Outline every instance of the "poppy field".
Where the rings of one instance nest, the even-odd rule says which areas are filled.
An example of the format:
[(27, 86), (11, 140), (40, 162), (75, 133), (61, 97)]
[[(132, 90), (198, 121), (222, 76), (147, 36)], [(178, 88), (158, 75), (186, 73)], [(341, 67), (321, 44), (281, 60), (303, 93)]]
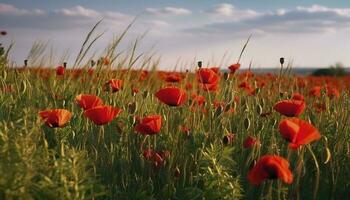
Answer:
[(50, 68), (35, 66), (11, 67), (5, 57), (1, 57), (0, 76), (0, 199), (347, 199), (350, 195), (350, 102), (349, 97), (350, 77), (318, 77), (293, 75), (290, 66), (280, 60), (281, 68), (272, 74), (255, 74), (248, 69), (242, 69), (240, 62), (222, 66), (199, 63), (182, 72), (157, 70), (157, 61), (148, 55), (136, 56), (133, 51), (122, 59), (109, 52), (96, 62), (82, 64), (83, 50), (74, 66), (58, 65)]

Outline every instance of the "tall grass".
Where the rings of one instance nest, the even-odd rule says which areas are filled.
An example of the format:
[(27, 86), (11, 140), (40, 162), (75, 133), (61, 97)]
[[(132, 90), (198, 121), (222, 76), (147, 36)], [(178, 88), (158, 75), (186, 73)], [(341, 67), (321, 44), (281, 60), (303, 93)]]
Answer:
[[(127, 70), (115, 70), (100, 63), (91, 76), (85, 68), (79, 76), (75, 76), (76, 70), (68, 70), (63, 77), (57, 77), (52, 69), (35, 68), (45, 49), (40, 43), (36, 43), (30, 53), (31, 69), (9, 69), (4, 61), (0, 67), (1, 78), (0, 115), (0, 199), (346, 199), (349, 195), (350, 179), (350, 119), (349, 80), (345, 78), (341, 79), (320, 79), (318, 83), (332, 82), (337, 83), (342, 89), (340, 99), (331, 99), (324, 94), (319, 99), (307, 97), (307, 111), (300, 117), (313, 123), (321, 132), (323, 139), (294, 151), (290, 150), (286, 141), (278, 134), (278, 123), (283, 117), (272, 110), (273, 105), (279, 100), (288, 98), (294, 91), (307, 95), (309, 87), (302, 88), (297, 86), (295, 77), (290, 74), (289, 68), (282, 70), (279, 77), (259, 76), (268, 83), (264, 88), (258, 89), (253, 97), (237, 87), (240, 82), (246, 80), (252, 85), (257, 85), (257, 79), (236, 75), (220, 79), (220, 91), (211, 93), (198, 89), (195, 74), (185, 73), (182, 82), (175, 85), (184, 89), (186, 83), (192, 83), (194, 89), (188, 92), (189, 98), (192, 93), (198, 93), (206, 97), (205, 111), (191, 108), (191, 97), (182, 107), (170, 107), (159, 102), (153, 94), (167, 83), (160, 79), (157, 69), (159, 60), (155, 59), (153, 53), (137, 54), (138, 38), (129, 53), (122, 56), (122, 50), (115, 54), (116, 48), (131, 25), (121, 35), (115, 38), (107, 48), (107, 54), (100, 57), (108, 57), (113, 65)], [(246, 177), (248, 171), (261, 156), (266, 154), (274, 154), (286, 157), (290, 161), (294, 176), (293, 184), (287, 185), (277, 180), (264, 182), (260, 187), (249, 185)], [(106, 104), (118, 107), (124, 110), (115, 120), (104, 126), (97, 126), (83, 116), (83, 112), (75, 102), (75, 96), (82, 93), (94, 94), (102, 98)], [(66, 127), (53, 129), (44, 125), (38, 114), (39, 110), (64, 108), (74, 113), (72, 118)], [(136, 123), (135, 116), (144, 116), (151, 114), (160, 114), (164, 119), (160, 134), (150, 136), (144, 136), (136, 133), (133, 128)], [(144, 158), (142, 151), (149, 148), (171, 152), (163, 167), (156, 167)], [(100, 21), (89, 33), (73, 65), (77, 68), (100, 35), (91, 38)], [(124, 79), (123, 89), (115, 93), (103, 91), (104, 84), (112, 78)], [(255, 136), (261, 143), (249, 149), (243, 148), (243, 141), (248, 136)], [(144, 81), (138, 81), (141, 71), (132, 70), (136, 66), (149, 70), (149, 77)], [(221, 140), (229, 133), (235, 133), (234, 142), (227, 145)], [(315, 102), (326, 103), (326, 110), (317, 113), (313, 106)], [(225, 102), (223, 106), (213, 107), (214, 100)], [(135, 95), (131, 94), (131, 89), (137, 87), (141, 91)], [(263, 118), (260, 114), (272, 111), (272, 115)], [(184, 133), (180, 127), (184, 125), (190, 129)], [(314, 79), (303, 78), (312, 86)], [(234, 113), (226, 112), (231, 108), (235, 108)]]

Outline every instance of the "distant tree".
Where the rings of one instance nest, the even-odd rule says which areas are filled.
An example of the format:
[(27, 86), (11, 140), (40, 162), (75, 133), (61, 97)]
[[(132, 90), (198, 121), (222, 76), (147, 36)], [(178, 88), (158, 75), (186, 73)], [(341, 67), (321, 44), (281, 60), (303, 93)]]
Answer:
[(347, 74), (344, 68), (344, 66), (343, 64), (338, 62), (333, 65), (332, 65), (328, 68), (323, 68), (315, 70), (312, 74), (314, 76), (343, 76)]

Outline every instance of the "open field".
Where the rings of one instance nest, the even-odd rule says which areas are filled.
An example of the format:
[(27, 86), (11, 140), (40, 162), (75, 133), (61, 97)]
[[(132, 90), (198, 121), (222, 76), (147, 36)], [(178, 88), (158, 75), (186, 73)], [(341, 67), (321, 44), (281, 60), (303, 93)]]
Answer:
[[(350, 195), (350, 125), (350, 101), (349, 95), (350, 77), (297, 77), (289, 74), (289, 68), (284, 68), (276, 74), (256, 75), (247, 71), (224, 74), (216, 69), (197, 68), (196, 72), (181, 73), (150, 70), (113, 69), (107, 60), (91, 68), (72, 69), (22, 68), (8, 68), (5, 61), (0, 66), (1, 81), (0, 112), (0, 199), (258, 199), (347, 199)], [(259, 159), (266, 155), (274, 155), (280, 157), (264, 157), (266, 162)], [(60, 111), (51, 109), (66, 109)], [(92, 94), (87, 96), (79, 94)]]

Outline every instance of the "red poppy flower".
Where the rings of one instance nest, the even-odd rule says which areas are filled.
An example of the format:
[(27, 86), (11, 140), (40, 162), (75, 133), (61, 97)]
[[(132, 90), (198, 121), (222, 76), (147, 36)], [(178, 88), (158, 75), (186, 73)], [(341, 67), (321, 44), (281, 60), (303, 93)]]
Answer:
[(122, 112), (122, 109), (111, 107), (113, 106), (97, 106), (90, 109), (86, 110), (85, 109), (84, 115), (91, 120), (97, 125), (103, 125), (108, 123), (112, 121), (118, 114)]
[(325, 103), (319, 103), (315, 102), (313, 105), (314, 109), (318, 112), (322, 112), (326, 110), (327, 108)]
[(340, 96), (340, 92), (335, 88), (333, 88), (329, 86), (326, 87), (327, 95), (329, 98), (339, 98)]
[(206, 68), (202, 68), (197, 71), (197, 77), (199, 82), (203, 84), (213, 84), (218, 82), (219, 78), (219, 77), (213, 70)]
[(294, 93), (293, 92), (292, 97), (293, 100), (297, 100), (304, 101), (305, 100), (304, 96), (299, 93)]
[(220, 72), (220, 68), (218, 67), (211, 67), (210, 69), (213, 71), (217, 74)]
[(307, 104), (303, 101), (299, 100), (282, 100), (275, 104), (274, 109), (281, 114), (286, 116), (289, 117), (293, 117), (301, 115), (305, 109), (306, 105)]
[(160, 89), (155, 95), (158, 99), (160, 101), (170, 106), (179, 106), (183, 104), (186, 100), (187, 97), (186, 92), (176, 87), (165, 87), (167, 88)]
[(238, 63), (234, 64), (233, 64), (228, 67), (230, 71), (231, 74), (232, 72), (232, 74), (236, 72), (240, 67), (241, 65)]
[(65, 72), (65, 68), (62, 66), (58, 66), (56, 70), (56, 75), (61, 76), (62, 74), (63, 76)]
[(206, 91), (210, 91), (214, 92), (217, 91), (218, 87), (218, 83), (217, 85), (218, 82), (210, 84), (199, 84), (201, 85), (203, 90)]
[(113, 79), (109, 80), (106, 84), (107, 88), (109, 85), (109, 88), (113, 91), (111, 92), (116, 92), (122, 89), (123, 85), (123, 80), (116, 79)]
[(320, 139), (322, 137), (321, 136), (318, 130), (311, 124), (303, 120), (296, 118), (291, 118), (289, 119), (285, 119), (280, 122), (279, 127), (280, 134), (281, 134), (283, 138), (290, 142), (289, 147), (293, 149), (296, 149), (301, 146), (312, 142)]
[(159, 115), (152, 115), (145, 117), (142, 119), (141, 119), (139, 124), (135, 126), (135, 130), (140, 133), (146, 135), (153, 135), (159, 133), (162, 125), (162, 117)]
[(186, 83), (185, 88), (187, 90), (191, 90), (193, 87), (191, 83)]
[(248, 179), (250, 183), (254, 185), (258, 185), (262, 183), (264, 181), (268, 179), (279, 179), (288, 184), (291, 184), (293, 181), (293, 175), (290, 169), (289, 168), (289, 162), (285, 159), (279, 156), (271, 155), (266, 155), (262, 157), (261, 157), (254, 167), (248, 172)]
[(309, 94), (310, 96), (319, 97), (321, 96), (321, 88), (322, 90), (321, 86), (314, 86), (314, 87), (310, 89)]
[(132, 95), (137, 95), (135, 94), (139, 93), (140, 90), (136, 87), (133, 87), (132, 90)]
[(39, 113), (40, 117), (44, 120), (46, 125), (52, 128), (58, 127), (62, 127), (71, 119), (72, 115), (68, 110), (62, 109), (55, 109), (51, 110), (47, 110), (41, 111)]
[(109, 58), (105, 57), (103, 57), (102, 60), (103, 65), (109, 65), (110, 63), (110, 62)]
[(103, 103), (102, 99), (94, 95), (88, 94), (81, 94), (77, 96), (76, 97), (75, 99), (79, 106), (85, 110), (86, 110), (90, 109), (94, 107), (103, 105)]
[(254, 146), (255, 145), (259, 144), (259, 141), (256, 139), (250, 136), (248, 136), (244, 141), (243, 145), (245, 149), (246, 148), (250, 148)]
[(181, 75), (178, 73), (177, 73), (173, 72), (175, 73), (170, 73), (166, 75), (165, 80), (166, 82), (177, 83), (175, 82), (180, 82), (182, 79)]
[(149, 161), (153, 162), (154, 166), (157, 167), (162, 167), (165, 163), (165, 158), (162, 152), (158, 152), (151, 149), (148, 149), (143, 152), (143, 155), (147, 161)]
[(197, 105), (200, 106), (204, 105), (204, 104), (206, 100), (204, 96), (195, 94), (193, 94), (191, 95), (192, 99), (192, 103), (191, 106)]

